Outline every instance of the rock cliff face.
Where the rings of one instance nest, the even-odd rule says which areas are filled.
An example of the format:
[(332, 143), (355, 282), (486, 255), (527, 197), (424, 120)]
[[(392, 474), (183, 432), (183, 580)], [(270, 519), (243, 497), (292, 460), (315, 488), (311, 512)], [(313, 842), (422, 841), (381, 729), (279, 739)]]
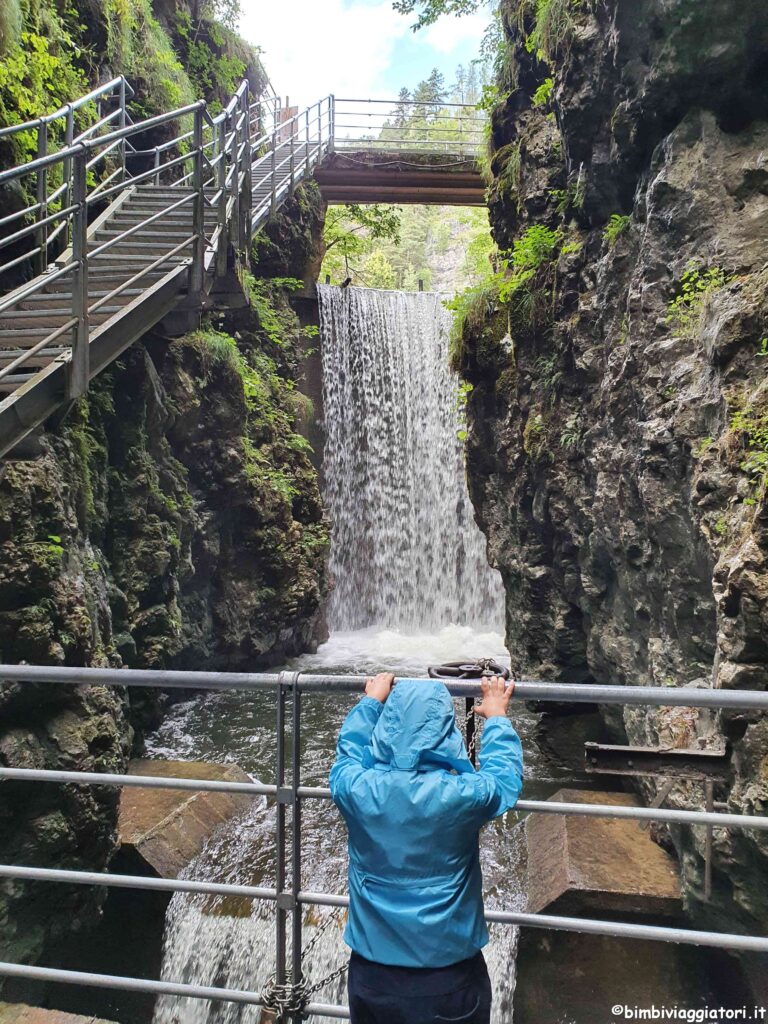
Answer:
[[(507, 591), (507, 634), (516, 669), (549, 679), (634, 685), (765, 688), (768, 683), (768, 357), (768, 276), (765, 241), (768, 230), (768, 104), (763, 82), (768, 61), (768, 26), (759, 3), (676, 0), (503, 0), (502, 9), (507, 45), (499, 98), (492, 115), (490, 213), (495, 237), (509, 262), (470, 298), (454, 360), (470, 384), (468, 458), (473, 501)], [(701, 715), (691, 712), (637, 709), (611, 715), (614, 728), (635, 743), (717, 747), (729, 744), (733, 777), (718, 795), (736, 812), (767, 813), (768, 723), (758, 714)], [(768, 897), (763, 883), (768, 846), (761, 834), (715, 832), (714, 899), (703, 902), (703, 830), (686, 829), (671, 836), (682, 862), (688, 907), (710, 924), (766, 931)], [(701, 788), (680, 786), (669, 797), (669, 804), (701, 806)]]
[[(270, 240), (258, 238), (245, 287), (251, 306), (216, 318), (188, 336), (172, 340), (151, 333), (136, 344), (96, 382), (62, 427), (46, 434), (39, 460), (7, 464), (0, 488), (0, 662), (72, 665), (244, 669), (271, 663), (314, 646), (322, 628), (320, 612), (326, 586), (327, 526), (307, 443), (294, 427), (304, 408), (297, 387), (302, 331), (289, 302), (320, 242), (323, 210), (317, 188), (302, 187), (288, 212), (292, 221), (272, 224)], [(0, 686), (0, 763), (19, 766), (120, 772), (161, 708), (155, 691), (117, 692), (113, 689)], [(0, 862), (100, 868), (113, 853), (117, 795), (94, 790), (8, 783), (0, 796)], [(0, 959), (33, 960), (51, 943), (86, 925), (97, 910), (92, 889), (6, 884), (0, 892)], [(283, 236), (288, 240), (278, 280), (263, 276), (258, 254), (265, 246), (276, 260)]]

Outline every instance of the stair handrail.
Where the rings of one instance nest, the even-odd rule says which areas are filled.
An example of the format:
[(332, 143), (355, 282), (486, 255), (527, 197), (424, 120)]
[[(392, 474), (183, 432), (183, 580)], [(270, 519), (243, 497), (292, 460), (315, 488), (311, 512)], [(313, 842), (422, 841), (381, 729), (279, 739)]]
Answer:
[(135, 96), (135, 91), (125, 77), (121, 75), (98, 87), (90, 92), (68, 103), (51, 113), (17, 125), (5, 126), (0, 128), (0, 138), (5, 138), (24, 131), (31, 131), (45, 124), (49, 125), (60, 119), (65, 117), (86, 105), (99, 99), (111, 92), (118, 91), (122, 97), (123, 91), (126, 100)]
[[(248, 81), (244, 78), (223, 109), (213, 116), (203, 100), (134, 123), (123, 109), (118, 127), (104, 133), (115, 119), (115, 111), (101, 118), (56, 153), (43, 152), (33, 161), (0, 172), (0, 185), (31, 175), (46, 182), (51, 166), (62, 165), (63, 184), (43, 201), (0, 220), (0, 228), (33, 212), (37, 220), (0, 240), (0, 249), (35, 233), (38, 247), (0, 266), (1, 273), (37, 254), (43, 274), (0, 301), (0, 313), (27, 299), (65, 275), (71, 275), (71, 316), (0, 370), (1, 380), (71, 330), (72, 340), (68, 355), (67, 397), (73, 399), (85, 393), (89, 380), (90, 316), (155, 269), (166, 264), (169, 272), (188, 266), (188, 289), (192, 308), (200, 307), (206, 272), (214, 262), (217, 275), (226, 273), (230, 245), (236, 252), (246, 248), (253, 231), (333, 145), (333, 96), (329, 96), (278, 122), (276, 104), (271, 131), (253, 137), (253, 125), (263, 125), (259, 101), (251, 102)], [(189, 203), (193, 208), (192, 234), (118, 285), (94, 303), (89, 299), (89, 261), (105, 255), (107, 251)], [(178, 199), (168, 198), (161, 208), (88, 250), (88, 210), (146, 182), (160, 185), (161, 175), (173, 172), (169, 185), (180, 189)], [(192, 117), (193, 127), (148, 150), (137, 150), (129, 139), (163, 125)], [(252, 169), (269, 159), (272, 174), (258, 179), (270, 191), (267, 199), (262, 193), (257, 211), (253, 210)], [(52, 270), (48, 270), (48, 246), (64, 229), (71, 238), (71, 250), (62, 253)], [(89, 174), (118, 147), (122, 155), (114, 171), (106, 164), (105, 177), (89, 188)], [(127, 148), (152, 160), (152, 168), (129, 174), (124, 160)], [(206, 234), (206, 208), (216, 209), (216, 226)], [(52, 201), (66, 195), (61, 209), (48, 213)], [(192, 141), (189, 150), (180, 152), (183, 143)], [(172, 257), (182, 255), (182, 262), (169, 263)], [(93, 97), (81, 97), (80, 107)], [(186, 195), (181, 187), (191, 185)]]

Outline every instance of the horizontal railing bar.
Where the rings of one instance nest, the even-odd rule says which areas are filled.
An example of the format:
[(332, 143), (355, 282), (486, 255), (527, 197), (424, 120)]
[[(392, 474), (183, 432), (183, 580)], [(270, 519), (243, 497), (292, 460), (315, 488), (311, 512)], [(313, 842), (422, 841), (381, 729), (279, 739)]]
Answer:
[(42, 340), (26, 351), (11, 363), (0, 369), (0, 380), (11, 374), (13, 370), (17, 369), (43, 349), (49, 346), (59, 337), (71, 330), (78, 322), (76, 318), (71, 318), (56, 330), (47, 336)]
[(89, 251), (89, 258), (94, 257), (139, 232), (144, 228), (184, 205), (190, 204), (195, 197), (194, 193), (189, 193), (173, 203), (122, 232), (113, 238), (109, 239), (101, 245)]
[(153, 168), (136, 176), (129, 177), (122, 181), (118, 184), (97, 194), (95, 191), (89, 195), (87, 201), (89, 204), (97, 198), (101, 200), (126, 188), (132, 187), (143, 181), (153, 178), (159, 173), (166, 169), (188, 161), (194, 157), (194, 153), (188, 153), (175, 158), (162, 164), (157, 168)]
[(67, 784), (72, 783), (78, 784), (135, 788), (166, 789), (206, 792), (219, 792), (245, 794), (250, 796), (267, 795), (274, 796), (277, 792), (277, 786), (257, 782), (245, 783), (229, 782), (217, 780), (197, 780), (181, 778), (131, 775), (38, 769), (25, 769), (0, 766), (0, 779)]
[(768, 952), (768, 937), (739, 935), (732, 933), (709, 932), (690, 929), (596, 920), (550, 915), (490, 910), (486, 914), (486, 920), (490, 923), (601, 935), (616, 938), (639, 939), (677, 944), (694, 945), (763, 953)]
[[(768, 937), (743, 935), (664, 926), (659, 926), (557, 915), (548, 915), (488, 909), (484, 916), (489, 923), (603, 935), (611, 937), (714, 947), (755, 952), (768, 952)], [(276, 901), (279, 895), (275, 889), (180, 879), (155, 879), (144, 876), (130, 876), (6, 865), (0, 865), (0, 877), (73, 884), (91, 884), (108, 887), (164, 891), (193, 892), (212, 895), (232, 895)], [(299, 903), (306, 905), (349, 907), (349, 896), (301, 890), (298, 896)]]
[[(0, 779), (23, 781), (138, 788), (167, 789), (198, 792), (220, 792), (238, 794), (276, 796), (277, 786), (258, 782), (241, 783), (213, 780), (179, 778), (160, 776), (141, 776), (56, 770), (13, 768), (0, 766)], [(520, 799), (515, 806), (516, 811), (661, 822), (730, 828), (768, 830), (768, 817), (696, 810), (654, 808)], [(331, 800), (331, 790), (326, 787), (298, 787), (299, 798)]]
[(105, 193), (103, 191), (109, 183), (117, 177), (122, 175), (123, 171), (123, 166), (118, 166), (91, 191), (88, 197), (87, 201), (90, 201), (94, 197), (104, 198)]
[[(0, 682), (42, 682), (66, 685), (78, 684), (132, 686), (178, 689), (226, 690), (231, 689), (273, 689), (281, 684), (281, 674), (262, 672), (255, 673), (148, 669), (121, 669), (22, 665), (0, 665)], [(768, 691), (598, 685), (594, 684), (567, 684), (528, 680), (515, 683), (514, 699), (616, 705), (636, 705), (768, 710)], [(331, 675), (299, 673), (299, 690), (305, 693), (354, 693), (360, 690), (368, 677), (363, 675)], [(443, 679), (447, 689), (455, 696), (481, 696), (480, 680)]]
[(123, 282), (93, 305), (89, 307), (89, 313), (94, 313), (101, 307), (156, 268), (193, 243), (196, 239), (197, 235), (191, 235), (190, 237), (156, 259), (150, 264), (144, 267), (127, 281)]
[[(1, 218), (0, 219), (0, 228), (2, 228), (16, 220), (36, 212), (42, 208), (44, 204), (40, 203), (36, 203), (28, 207), (25, 207)], [(47, 201), (50, 202), (51, 198)]]
[[(192, 998), (264, 1006), (264, 1000), (260, 994), (243, 990), (221, 988), (109, 975), (0, 962), (0, 976), (11, 977), (41, 981), (164, 995), (174, 995)], [(304, 1011), (319, 1016), (330, 1016), (342, 1019), (349, 1019), (347, 1008), (331, 1004), (309, 1003)]]
[(21, 290), (13, 293), (0, 300), (0, 314), (11, 308), (37, 292), (43, 290), (46, 286), (71, 272), (75, 267), (75, 263), (68, 263), (56, 270), (36, 278)]
[(127, 95), (132, 98), (135, 94), (133, 89), (123, 76), (114, 79), (72, 102), (67, 104), (50, 114), (41, 116), (40, 118), (17, 125), (0, 128), (0, 138), (27, 130), (32, 130), (44, 124), (49, 124), (67, 115), (70, 110), (74, 111), (87, 104), (116, 89), (124, 83)]
[(63, 217), (67, 216), (78, 209), (77, 205), (72, 205), (57, 211), (57, 212), (24, 227), (11, 235), (0, 238), (0, 248), (20, 240), (30, 234), (32, 234), (41, 227), (55, 222)]
[(433, 103), (413, 100), (409, 101), (374, 99), (364, 99), (336, 98), (334, 102), (337, 108), (341, 104), (347, 103), (362, 104), (385, 104), (391, 106), (416, 106), (425, 107), (434, 106), (440, 109), (472, 109), (477, 111), (478, 107), (477, 104), (451, 103)]
[(36, 247), (13, 259), (8, 261), (0, 266), (0, 275), (36, 255), (40, 252), (40, 246), (36, 246)]
[(73, 139), (72, 144), (75, 145), (89, 138), (97, 131), (106, 124), (110, 123), (114, 120), (119, 119), (122, 110), (118, 107), (117, 108), (91, 125)]
[(123, 888), (150, 891), (196, 893), (207, 895), (234, 896), (246, 898), (273, 901), (277, 901), (277, 890), (272, 888), (181, 879), (171, 879), (108, 873), (32, 867), (0, 864), (0, 878), (57, 883), (102, 886), (108, 888)]

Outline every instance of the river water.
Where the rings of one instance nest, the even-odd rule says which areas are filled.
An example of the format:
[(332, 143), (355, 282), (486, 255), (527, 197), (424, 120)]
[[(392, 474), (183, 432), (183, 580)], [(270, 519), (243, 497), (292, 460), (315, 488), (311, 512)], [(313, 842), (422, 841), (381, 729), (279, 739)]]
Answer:
[[(438, 295), (319, 287), (327, 445), (324, 466), (325, 495), (332, 519), (331, 571), (335, 581), (329, 609), (331, 637), (316, 653), (294, 660), (288, 667), (337, 673), (391, 670), (400, 675), (424, 676), (429, 664), (481, 656), (507, 660), (503, 639), (503, 592), (498, 574), (487, 565), (484, 539), (473, 519), (464, 473), (458, 381), (447, 367), (448, 316)], [(258, 990), (274, 968), (274, 910), (272, 904), (178, 894), (172, 899), (167, 916), (162, 975), (167, 979)], [(231, 692), (203, 695), (175, 707), (147, 745), (151, 757), (235, 763), (261, 781), (274, 780), (274, 697)], [(274, 810), (259, 799), (245, 816), (220, 828), (188, 872), (190, 877), (275, 886)], [(329, 802), (305, 802), (302, 888), (335, 892), (346, 891), (346, 832)], [(524, 906), (523, 835), (516, 814), (510, 814), (482, 830), (481, 852), (488, 906), (512, 909)], [(302, 782), (307, 785), (326, 785), (338, 729), (354, 699), (311, 695), (303, 703)], [(153, 1024), (258, 1024), (259, 1009), (165, 997), (158, 1001)], [(545, 796), (574, 779), (572, 772), (555, 766), (535, 745), (536, 716), (517, 706), (512, 716), (526, 750), (526, 795)], [(495, 992), (494, 1024), (510, 1022), (517, 930), (496, 925), (486, 954)], [(304, 967), (311, 983), (321, 980), (348, 957), (340, 920), (325, 921), (331, 910), (318, 907), (305, 917), (305, 944), (321, 924), (327, 925)], [(325, 1002), (346, 1003), (344, 978), (320, 989), (312, 998)]]

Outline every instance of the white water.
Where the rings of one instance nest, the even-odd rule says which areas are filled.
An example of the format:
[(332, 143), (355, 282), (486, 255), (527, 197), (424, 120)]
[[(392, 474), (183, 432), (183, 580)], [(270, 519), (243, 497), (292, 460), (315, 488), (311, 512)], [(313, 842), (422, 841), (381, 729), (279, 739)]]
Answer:
[(325, 495), (332, 519), (331, 571), (335, 584), (329, 607), (331, 630), (356, 630), (374, 625), (409, 631), (438, 631), (453, 622), (499, 632), (503, 624), (503, 593), (499, 574), (487, 565), (485, 539), (475, 523), (465, 477), (463, 446), (457, 436), (461, 426), (458, 380), (448, 367), (449, 315), (439, 295), (319, 286), (326, 440), (324, 469)]
[[(385, 667), (401, 675), (424, 675), (429, 664), (482, 656), (507, 660), (502, 633), (503, 593), (498, 573), (487, 566), (484, 539), (474, 521), (464, 475), (457, 382), (447, 363), (448, 316), (438, 295), (320, 287), (326, 432), (325, 495), (332, 517), (331, 570), (336, 582), (330, 605), (331, 639), (314, 654), (293, 660), (291, 668), (371, 673)], [(178, 894), (171, 901), (167, 918), (162, 975), (165, 979), (257, 991), (274, 968), (274, 910), (272, 904)], [(274, 780), (274, 701), (267, 696), (216, 692), (175, 707), (149, 744), (150, 756), (236, 762), (257, 779)], [(240, 820), (222, 827), (189, 870), (190, 877), (275, 886), (274, 813), (262, 800)], [(346, 890), (346, 834), (331, 805), (308, 800), (304, 810), (302, 888), (338, 892)], [(303, 783), (326, 784), (337, 731), (353, 699), (314, 699), (303, 702)], [(510, 865), (519, 856), (520, 831), (498, 820), (484, 830), (481, 851), (489, 907), (521, 908), (521, 883)], [(161, 997), (153, 1024), (258, 1024), (258, 1008)], [(517, 931), (496, 926), (486, 953), (495, 994), (494, 1024), (510, 1022)], [(304, 967), (311, 980), (323, 978), (348, 957), (337, 922), (326, 931)], [(312, 996), (320, 1002), (346, 1003), (344, 978)], [(329, 912), (319, 907), (305, 917), (305, 944)], [(536, 720), (521, 709), (517, 729), (532, 736)]]

